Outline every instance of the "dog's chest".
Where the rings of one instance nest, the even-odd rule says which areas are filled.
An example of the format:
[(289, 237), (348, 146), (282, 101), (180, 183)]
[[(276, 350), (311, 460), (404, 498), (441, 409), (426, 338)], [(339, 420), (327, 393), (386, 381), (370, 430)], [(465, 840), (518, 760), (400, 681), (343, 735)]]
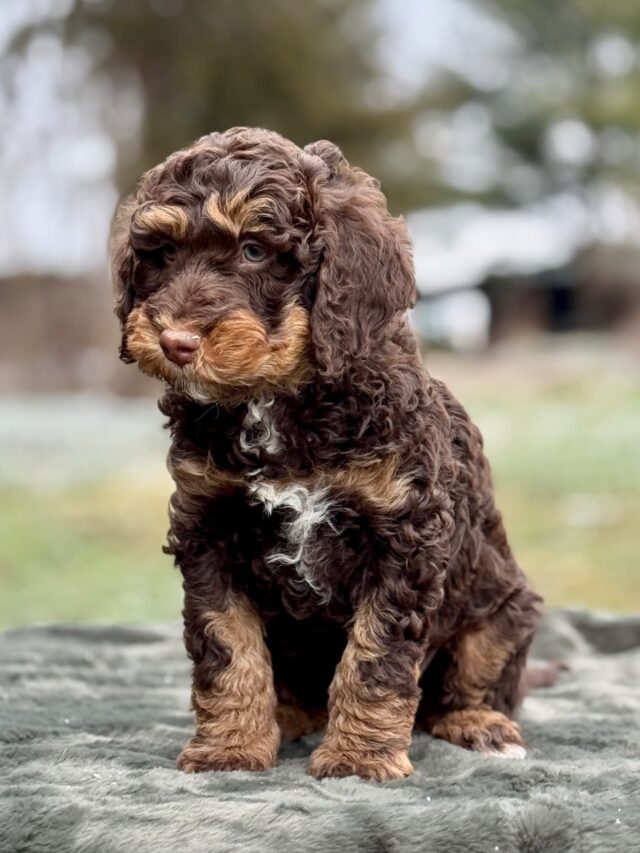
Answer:
[(327, 489), (309, 478), (305, 482), (286, 479), (281, 481), (265, 478), (263, 465), (275, 456), (282, 457), (287, 451), (273, 414), (273, 401), (255, 401), (249, 402), (239, 439), (240, 449), (244, 455), (255, 460), (256, 466), (247, 473), (247, 484), (252, 504), (260, 506), (266, 518), (281, 517), (278, 533), (278, 545), (265, 556), (266, 563), (284, 569), (288, 568), (289, 582), (300, 592), (310, 588), (324, 601), (328, 601), (330, 592), (318, 577), (315, 564), (317, 552), (316, 543), (318, 531), (324, 525), (331, 525), (331, 513), (332, 505)]

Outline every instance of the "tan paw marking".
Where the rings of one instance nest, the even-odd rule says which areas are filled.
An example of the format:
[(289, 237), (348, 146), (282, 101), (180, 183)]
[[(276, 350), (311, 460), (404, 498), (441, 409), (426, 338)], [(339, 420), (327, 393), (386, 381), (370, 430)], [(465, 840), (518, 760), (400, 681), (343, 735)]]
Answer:
[(501, 758), (522, 759), (526, 756), (525, 745), (518, 724), (501, 713), (487, 708), (456, 710), (429, 720), (429, 730), (433, 736), (446, 740), (455, 745), (485, 754)]
[(414, 769), (405, 751), (390, 752), (376, 751), (363, 752), (346, 750), (342, 751), (322, 745), (313, 753), (308, 772), (316, 778), (339, 778), (356, 775), (363, 779), (372, 781), (381, 782), (404, 778), (410, 775)]
[(196, 735), (185, 746), (177, 758), (177, 767), (185, 773), (195, 773), (213, 771), (262, 771), (275, 766), (276, 762), (273, 751), (238, 747), (225, 748), (215, 744), (211, 744), (201, 740)]

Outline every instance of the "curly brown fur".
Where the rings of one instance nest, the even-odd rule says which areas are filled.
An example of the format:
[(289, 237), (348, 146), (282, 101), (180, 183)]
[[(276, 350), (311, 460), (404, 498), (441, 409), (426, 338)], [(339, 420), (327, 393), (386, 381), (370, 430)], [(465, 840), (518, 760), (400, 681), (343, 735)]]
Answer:
[[(229, 658), (218, 677), (215, 691), (211, 690), (208, 678), (201, 682), (195, 669), (192, 693), (192, 703), (196, 719), (196, 734), (183, 749), (178, 759), (178, 767), (187, 772), (232, 768), (260, 770), (275, 766), (280, 737), (275, 716), (276, 700), (269, 655), (264, 640), (262, 623), (252, 605), (241, 595), (233, 595), (223, 609), (214, 611), (199, 610), (193, 614), (200, 640), (205, 643), (211, 638), (225, 648)], [(186, 640), (189, 646), (194, 638), (190, 637)]]
[[(168, 465), (175, 481), (168, 546), (184, 576), (186, 646), (192, 660), (197, 733), (179, 759), (183, 769), (258, 769), (275, 762), (278, 726), (295, 737), (328, 721), (326, 737), (312, 757), (310, 771), (317, 776), (354, 774), (379, 781), (411, 773), (408, 751), (414, 719), (438, 736), (475, 750), (515, 754), (523, 741), (511, 719), (521, 697), (522, 672), (540, 608), (508, 546), (478, 430), (444, 385), (426, 373), (405, 315), (416, 294), (410, 247), (403, 221), (391, 217), (376, 181), (348, 163), (333, 144), (321, 141), (303, 149), (265, 130), (238, 128), (203, 138), (144, 175), (135, 197), (123, 203), (114, 223), (112, 251), (117, 313), (123, 326), (122, 357), (168, 383), (161, 407), (173, 435)], [(159, 338), (166, 329), (200, 342), (188, 360), (170, 360)]]
[[(389, 629), (383, 601), (378, 601), (375, 592), (359, 609), (352, 623), (347, 643), (329, 690), (329, 718), (326, 736), (311, 758), (310, 773), (317, 777), (359, 775), (364, 778), (380, 781), (406, 777), (413, 769), (408, 753), (418, 701), (419, 653), (414, 648), (412, 677), (403, 685), (392, 684), (385, 678), (369, 678), (363, 664), (370, 664), (375, 668), (393, 665), (388, 633)], [(405, 666), (404, 660), (397, 660), (398, 666)]]

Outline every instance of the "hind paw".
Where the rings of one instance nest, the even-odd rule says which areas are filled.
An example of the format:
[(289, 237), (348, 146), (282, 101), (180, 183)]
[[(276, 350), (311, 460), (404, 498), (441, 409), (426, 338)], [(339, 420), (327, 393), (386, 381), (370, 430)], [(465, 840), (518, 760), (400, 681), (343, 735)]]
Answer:
[(431, 718), (428, 722), (428, 728), (432, 735), (464, 748), (479, 752), (488, 756), (510, 759), (522, 759), (526, 757), (526, 749), (519, 725), (502, 713), (485, 708), (454, 711)]

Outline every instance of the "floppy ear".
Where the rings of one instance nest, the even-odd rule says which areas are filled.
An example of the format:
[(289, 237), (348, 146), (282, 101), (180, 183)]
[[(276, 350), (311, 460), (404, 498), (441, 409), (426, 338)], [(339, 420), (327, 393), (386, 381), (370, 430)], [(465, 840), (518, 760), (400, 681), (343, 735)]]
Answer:
[(305, 152), (321, 160), (312, 171), (310, 185), (315, 201), (315, 237), (322, 255), (317, 275), (315, 299), (311, 314), (312, 338), (320, 372), (327, 378), (338, 379), (354, 361), (363, 359), (381, 346), (389, 332), (392, 320), (415, 303), (415, 281), (410, 240), (403, 220), (390, 215), (377, 181), (361, 170), (350, 166), (337, 146), (323, 140), (307, 146)]
[(122, 334), (119, 355), (122, 360), (128, 363), (132, 363), (133, 359), (128, 350), (126, 336), (126, 322), (134, 304), (133, 276), (134, 272), (134, 257), (129, 238), (131, 219), (136, 205), (132, 196), (122, 202), (116, 211), (112, 224), (109, 245), (112, 281), (115, 295), (115, 314), (120, 319)]

